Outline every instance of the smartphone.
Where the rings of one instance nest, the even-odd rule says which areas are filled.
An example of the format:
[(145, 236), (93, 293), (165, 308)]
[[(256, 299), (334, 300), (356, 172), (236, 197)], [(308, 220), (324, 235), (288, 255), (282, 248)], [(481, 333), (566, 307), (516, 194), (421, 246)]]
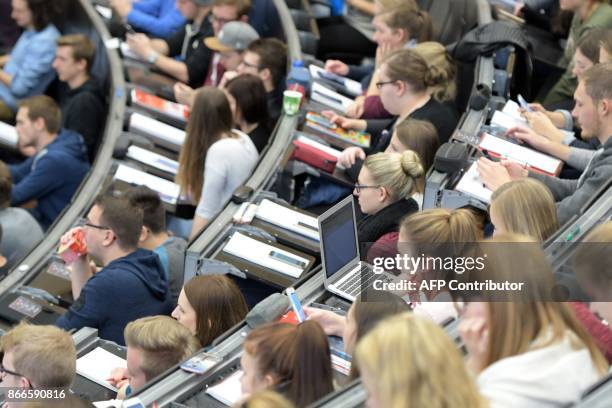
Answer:
[(289, 299), (291, 307), (300, 323), (306, 321), (306, 316), (300, 301), (293, 287), (286, 288), (286, 293)]
[(302, 261), (289, 256), (279, 252), (273, 250), (269, 253), (269, 257), (280, 261), (290, 265), (304, 269), (306, 267), (306, 263)]
[(528, 112), (532, 112), (534, 111), (529, 105), (527, 101), (519, 94), (517, 97), (519, 105)]
[(186, 371), (198, 374), (203, 374), (222, 360), (222, 359), (218, 357), (211, 354), (205, 353), (201, 353), (191, 358), (182, 364), (181, 364), (180, 368)]

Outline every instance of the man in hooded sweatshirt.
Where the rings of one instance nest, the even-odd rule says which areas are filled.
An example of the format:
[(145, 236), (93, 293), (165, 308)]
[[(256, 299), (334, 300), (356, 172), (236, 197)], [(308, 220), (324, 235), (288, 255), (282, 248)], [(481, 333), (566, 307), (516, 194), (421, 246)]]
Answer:
[[(73, 297), (75, 301), (66, 313), (57, 320), (56, 325), (67, 330), (85, 327), (97, 328), (101, 338), (125, 345), (124, 330), (128, 323), (145, 316), (168, 315), (173, 307), (164, 270), (158, 256), (152, 251), (137, 248), (143, 222), (143, 209), (134, 206), (127, 200), (106, 195), (97, 197), (81, 228), (87, 248), (87, 253), (70, 264), (70, 271)], [(99, 271), (90, 263), (92, 259), (104, 267)], [(75, 230), (73, 229), (61, 240), (65, 243), (71, 237)]]
[(39, 95), (24, 99), (19, 105), (16, 122), (16, 130), (18, 134), (20, 148), (33, 148), (34, 154), (22, 163), (9, 166), (13, 184), (11, 195), (11, 206), (19, 206), (36, 201), (31, 212), (43, 229), (47, 229), (70, 201), (89, 169), (85, 145), (80, 134), (64, 129), (60, 129), (61, 113), (56, 103), (49, 96)]

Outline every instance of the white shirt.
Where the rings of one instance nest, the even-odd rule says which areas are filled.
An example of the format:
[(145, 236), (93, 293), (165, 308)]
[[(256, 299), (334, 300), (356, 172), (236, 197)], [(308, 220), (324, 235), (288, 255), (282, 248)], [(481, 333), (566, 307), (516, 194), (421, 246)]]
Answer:
[(195, 213), (200, 217), (209, 220), (221, 210), (225, 202), (230, 199), (234, 190), (242, 184), (251, 174), (258, 160), (258, 153), (249, 136), (239, 130), (233, 130), (234, 135), (238, 138), (224, 138), (216, 142), (208, 149), (205, 162), (203, 190)]

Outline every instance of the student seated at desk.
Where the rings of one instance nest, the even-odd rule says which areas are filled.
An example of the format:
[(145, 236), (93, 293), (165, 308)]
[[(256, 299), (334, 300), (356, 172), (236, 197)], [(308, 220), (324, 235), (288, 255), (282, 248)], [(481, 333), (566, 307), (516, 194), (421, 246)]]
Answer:
[[(128, 200), (107, 196), (98, 196), (83, 223), (82, 230), (88, 252), (73, 262), (69, 267), (74, 302), (66, 313), (57, 320), (56, 325), (67, 330), (88, 327), (97, 328), (101, 338), (124, 345), (123, 330), (128, 323), (139, 318), (153, 315), (170, 314), (173, 307), (164, 271), (158, 256), (151, 251), (136, 248), (142, 229), (143, 216), (142, 209), (132, 206)], [(99, 272), (90, 262), (91, 257), (104, 267)], [(62, 242), (72, 238), (72, 229), (62, 238)]]
[(543, 182), (551, 191), (557, 203), (557, 216), (561, 225), (565, 224), (601, 187), (612, 175), (612, 63), (596, 65), (588, 70), (580, 81), (574, 96), (576, 105), (572, 113), (582, 126), (582, 137), (586, 140), (597, 138), (602, 146), (596, 153), (578, 180), (566, 180), (527, 171), (521, 164), (506, 160), (497, 163), (484, 158), (478, 160), (478, 172), (483, 183), (489, 188), (494, 191), (502, 185), (512, 180), (530, 176)]
[(241, 130), (249, 136), (260, 154), (267, 145), (273, 126), (271, 122), (268, 110), (266, 91), (262, 80), (257, 76), (250, 74), (242, 74), (228, 81), (225, 86), (226, 94), (230, 103), (234, 117), (235, 122)]
[(56, 103), (48, 96), (40, 95), (31, 97), (20, 102), (16, 127), (20, 146), (35, 150), (33, 155), (21, 163), (9, 166), (13, 183), (11, 195), (11, 205), (22, 205), (35, 200), (37, 205), (30, 211), (43, 228), (47, 229), (70, 201), (89, 170), (86, 148), (82, 136), (74, 132), (60, 128), (61, 112)]
[(362, 383), (368, 394), (367, 407), (374, 408), (430, 407), (484, 408), (488, 406), (480, 394), (464, 363), (462, 356), (457, 347), (448, 334), (435, 324), (420, 316), (405, 313), (385, 320), (368, 333), (357, 345), (355, 361), (361, 373)]
[(185, 284), (179, 296), (177, 306), (171, 314), (177, 321), (188, 328), (190, 332), (198, 338), (201, 347), (211, 347), (211, 342), (244, 319), (248, 311), (245, 299), (237, 285), (229, 277), (222, 275), (203, 275), (194, 277)]
[(184, 326), (168, 316), (152, 316), (139, 319), (129, 323), (124, 330), (124, 336), (127, 346), (127, 368), (115, 368), (108, 381), (119, 389), (117, 397), (121, 399), (128, 398), (150, 381), (168, 369), (184, 361), (196, 352), (199, 348), (198, 341)]
[[(22, 322), (5, 333), (0, 339), (0, 350), (2, 354), (2, 373), (0, 387), (10, 387), (16, 390), (54, 389), (59, 392), (63, 390), (67, 396), (70, 392), (69, 388), (73, 383), (76, 372), (76, 349), (71, 335), (60, 329), (53, 326), (32, 325)], [(23, 405), (20, 403), (10, 402), (7, 407)]]
[(572, 72), (575, 64), (574, 57), (576, 46), (580, 39), (592, 29), (598, 27), (612, 28), (612, 7), (606, 0), (574, 0), (572, 1), (560, 1), (561, 10), (570, 11), (574, 13), (568, 38), (561, 64), (567, 65), (566, 71), (546, 96), (543, 101), (543, 105), (548, 109), (555, 108), (562, 108), (567, 107), (567, 102), (571, 102), (572, 96), (576, 88), (577, 84), (576, 78)]
[(481, 392), (490, 402), (492, 406), (519, 406), (540, 407), (565, 406), (574, 402), (592, 385), (607, 373), (608, 365), (594, 341), (581, 326), (567, 303), (550, 301), (555, 283), (551, 267), (539, 245), (526, 236), (505, 234), (486, 241), (482, 248), (487, 257), (483, 270), (473, 269), (467, 276), (469, 283), (483, 282), (487, 279), (497, 282), (524, 282), (523, 290), (514, 291), (475, 290), (456, 296), (461, 320), (459, 331), (468, 352), (467, 366), (477, 378), (477, 383)]
[(419, 205), (412, 196), (418, 194), (417, 183), (425, 174), (418, 155), (409, 149), (401, 153), (378, 153), (367, 157), (361, 169), (353, 194), (357, 197), (361, 211), (365, 216), (358, 221), (357, 228), (359, 242), (364, 245), (366, 253), (383, 235), (399, 231), (399, 224), (402, 218), (419, 210)]
[[(359, 295), (357, 299), (352, 304), (345, 316), (329, 311), (311, 307), (304, 307), (308, 319), (318, 322), (323, 328), (327, 335), (343, 337), (344, 350), (348, 355), (353, 355), (358, 342), (381, 321), (390, 316), (411, 310), (407, 302), (399, 296), (389, 292), (376, 290), (370, 290)], [(351, 368), (351, 377), (356, 378), (358, 373), (354, 364)]]
[(166, 216), (164, 207), (158, 193), (145, 186), (133, 187), (126, 191), (124, 197), (128, 199), (134, 207), (143, 208), (143, 224), (138, 246), (154, 252), (158, 255), (163, 267), (170, 291), (172, 302), (176, 303), (183, 284), (185, 254), (187, 243), (184, 239), (170, 235), (166, 229)]
[(181, 28), (186, 22), (183, 16), (177, 8), (177, 3), (182, 0), (141, 0), (134, 2), (131, 0), (110, 0), (110, 5), (121, 19), (135, 29), (159, 38), (167, 38)]
[(243, 372), (241, 380), (243, 394), (248, 395), (266, 389), (273, 389), (281, 393), (299, 408), (305, 407), (333, 391), (331, 357), (327, 337), (320, 325), (313, 321), (306, 321), (297, 325), (286, 323), (271, 323), (257, 327), (248, 334), (243, 344), (243, 353), (241, 359), (241, 365)]
[(183, 192), (189, 194), (193, 201), (198, 203), (190, 234), (191, 239), (196, 236), (222, 208), (223, 204), (230, 198), (235, 189), (245, 181), (256, 165), (258, 158), (257, 150), (248, 135), (233, 128), (234, 122), (229, 102), (223, 91), (210, 87), (204, 87), (196, 93), (194, 104), (187, 127), (187, 136), (179, 156), (179, 167), (176, 179)]
[(54, 19), (58, 17), (62, 11), (59, 2), (43, 0), (13, 0), (12, 5), (12, 11), (11, 16), (21, 28), (25, 30), (21, 35), (17, 43), (8, 55), (0, 56), (0, 120), (9, 121), (13, 119), (17, 110), (19, 100), (42, 93), (53, 79), (54, 72), (51, 66), (55, 53), (55, 42), (60, 34), (54, 23)]
[(234, 406), (237, 408), (294, 408), (293, 404), (279, 393), (271, 391), (262, 391), (256, 393), (252, 395), (242, 402)]

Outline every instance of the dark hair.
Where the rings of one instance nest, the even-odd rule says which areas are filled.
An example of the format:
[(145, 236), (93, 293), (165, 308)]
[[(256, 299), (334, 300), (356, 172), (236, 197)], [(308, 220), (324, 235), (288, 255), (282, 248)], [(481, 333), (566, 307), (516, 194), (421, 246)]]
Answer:
[(433, 38), (433, 23), (429, 14), (425, 11), (416, 9), (411, 4), (407, 4), (391, 8), (385, 9), (379, 14), (383, 19), (386, 25), (393, 30), (403, 29), (407, 36), (406, 41), (414, 39), (419, 43), (429, 41)]
[(72, 53), (72, 57), (75, 61), (86, 60), (87, 72), (90, 72), (95, 57), (96, 49), (95, 45), (89, 38), (82, 34), (73, 34), (69, 35), (65, 35), (59, 38), (56, 42), (59, 47), (71, 47)]
[(425, 172), (429, 170), (433, 164), (434, 158), (439, 146), (439, 140), (437, 130), (430, 121), (415, 119), (409, 117), (397, 125), (395, 129), (399, 140), (407, 149), (412, 150), (418, 155)]
[(285, 323), (272, 323), (260, 326), (256, 328), (248, 334), (243, 346), (244, 350), (256, 359), (258, 372), (263, 375), (272, 374), (278, 381), (277, 385), (286, 384), (285, 396), (289, 399), (298, 407), (304, 407), (333, 391), (332, 378), (331, 358), (327, 336), (317, 322), (308, 320), (297, 325)]
[(132, 250), (137, 248), (138, 243), (143, 223), (143, 213), (142, 209), (134, 206), (125, 198), (117, 198), (110, 195), (99, 195), (94, 202), (101, 210), (101, 214), (100, 221), (102, 225), (108, 227), (116, 235), (118, 245), (125, 250)]
[(130, 201), (131, 205), (141, 208), (143, 211), (143, 225), (149, 229), (154, 234), (158, 234), (166, 230), (165, 211), (163, 204), (158, 193), (148, 187), (143, 185), (130, 188), (124, 193), (124, 197)]
[(285, 76), (287, 67), (287, 48), (285, 44), (276, 38), (261, 38), (251, 42), (247, 48), (247, 50), (256, 54), (259, 56), (259, 70), (267, 69), (270, 71), (273, 84), (277, 87)]
[(0, 209), (8, 208), (11, 203), (12, 181), (11, 173), (8, 166), (2, 161), (0, 161)]
[(204, 168), (207, 152), (211, 145), (220, 139), (223, 135), (231, 132), (234, 123), (230, 105), (224, 92), (219, 89), (211, 87), (205, 87), (196, 92), (186, 131), (187, 136), (179, 156), (179, 167), (176, 179), (184, 193), (189, 193), (195, 201), (199, 201), (202, 191), (204, 179)]
[(598, 64), (599, 62), (600, 47), (602, 42), (610, 35), (611, 30), (603, 28), (594, 28), (590, 30), (577, 41), (576, 45), (576, 49), (579, 49), (582, 54), (594, 64)]
[(257, 76), (250, 74), (242, 74), (228, 81), (225, 88), (233, 96), (236, 101), (236, 106), (239, 110), (242, 117), (248, 124), (258, 123), (268, 126), (270, 121), (267, 102), (267, 97), (263, 81)]
[(250, 0), (214, 0), (212, 4), (214, 8), (214, 6), (235, 6), (236, 8), (238, 18), (248, 15), (251, 9), (252, 4)]
[(41, 118), (44, 120), (46, 129), (49, 133), (54, 134), (60, 130), (61, 118), (61, 111), (58, 105), (51, 97), (44, 95), (37, 95), (21, 100), (18, 105), (19, 108), (28, 108), (28, 117), (31, 121), (35, 121), (36, 119)]
[(188, 301), (195, 311), (197, 316), (196, 333), (202, 347), (209, 346), (213, 340), (244, 319), (248, 311), (245, 299), (237, 285), (229, 277), (222, 275), (205, 275), (194, 277), (184, 285), (183, 289)]
[(607, 53), (612, 55), (612, 29), (607, 29), (606, 31), (606, 35), (602, 39), (600, 45)]
[(53, 23), (61, 15), (64, 2), (53, 0), (25, 0), (32, 15), (32, 22), (35, 30), (38, 31), (44, 30), (48, 25)]

